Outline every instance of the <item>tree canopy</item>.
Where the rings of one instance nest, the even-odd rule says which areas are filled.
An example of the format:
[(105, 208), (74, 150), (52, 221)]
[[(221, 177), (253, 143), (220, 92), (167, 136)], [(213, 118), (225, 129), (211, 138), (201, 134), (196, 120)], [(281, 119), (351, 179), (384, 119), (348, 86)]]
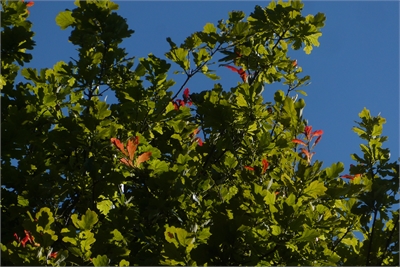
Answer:
[[(266, 7), (256, 6), (249, 16), (240, 11), (229, 12), (227, 18), (214, 23), (206, 23), (202, 31), (195, 32), (180, 43), (167, 37), (170, 48), (163, 59), (150, 53), (148, 57), (136, 59), (119, 45), (134, 33), (123, 18), (117, 14), (118, 5), (110, 1), (75, 1), (76, 9), (61, 11), (55, 19), (61, 30), (72, 29), (69, 41), (77, 47), (79, 57), (44, 69), (22, 68), (33, 56), (27, 52), (35, 47), (28, 9), (34, 2), (2, 0), (1, 33), (1, 123), (2, 129), (1, 178), (1, 265), (93, 265), (97, 266), (162, 265), (307, 265), (399, 265), (399, 247), (398, 163), (390, 160), (390, 150), (382, 145), (388, 138), (382, 135), (384, 117), (371, 115), (367, 108), (363, 109), (353, 130), (361, 139), (360, 151), (351, 155), (355, 164), (348, 166), (338, 161), (325, 168), (315, 155), (315, 148), (323, 139), (323, 130), (311, 125), (303, 116), (305, 88), (310, 79), (296, 60), (288, 56), (288, 51), (303, 49), (308, 55), (316, 45), (325, 21), (325, 14), (302, 15), (303, 3), (299, 1), (272, 2)], [(215, 81), (213, 88), (195, 93), (189, 90), (194, 75), (203, 75)], [(239, 75), (236, 87), (226, 88), (218, 73), (221, 68), (228, 68)], [(265, 84), (282, 83), (288, 89), (276, 91), (273, 99), (264, 99), (262, 94)], [(108, 104), (101, 97), (109, 93), (115, 95), (117, 102)], [(182, 74), (186, 79), (180, 85), (173, 79)], [(16, 82), (18, 75), (22, 75), (26, 82)]]

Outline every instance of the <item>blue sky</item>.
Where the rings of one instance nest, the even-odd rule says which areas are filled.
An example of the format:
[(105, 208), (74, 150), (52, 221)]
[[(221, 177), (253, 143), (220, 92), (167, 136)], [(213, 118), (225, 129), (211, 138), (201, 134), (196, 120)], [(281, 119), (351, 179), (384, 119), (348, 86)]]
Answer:
[[(328, 2), (324, 1), (305, 1), (303, 15), (321, 12), (327, 16), (326, 25), (322, 30), (323, 36), (319, 39), (320, 47), (314, 49), (309, 56), (301, 50), (290, 53), (292, 58), (296, 58), (303, 69), (303, 74), (311, 76), (311, 84), (303, 89), (307, 92), (306, 105), (303, 115), (314, 128), (325, 130), (321, 141), (316, 148), (314, 159), (323, 160), (325, 167), (341, 160), (347, 167), (352, 161), (349, 154), (354, 153), (361, 155), (359, 145), (361, 141), (351, 129), (358, 118), (358, 113), (365, 107), (370, 109), (372, 115), (380, 114), (387, 120), (383, 134), (390, 137), (383, 147), (390, 147), (392, 160), (399, 159), (399, 2), (345, 1)], [(123, 42), (122, 47), (126, 48), (130, 56), (145, 57), (151, 52), (162, 59), (170, 47), (165, 38), (170, 37), (178, 45), (193, 32), (201, 30), (207, 22), (217, 24), (218, 19), (228, 19), (228, 12), (234, 10), (242, 10), (248, 15), (253, 11), (255, 5), (266, 6), (270, 1), (211, 1), (207, 2), (179, 1), (172, 2), (162, 1), (157, 2), (117, 1), (120, 6), (118, 14), (127, 19), (129, 25), (135, 32), (131, 38)], [(75, 46), (68, 42), (69, 30), (62, 31), (55, 23), (55, 17), (61, 11), (75, 8), (72, 1), (35, 1), (35, 5), (31, 7), (29, 20), (33, 22), (34, 39), (37, 45), (32, 53), (34, 58), (27, 66), (39, 69), (52, 66), (60, 60), (68, 62), (72, 56), (76, 58)], [(223, 78), (219, 81), (227, 91), (241, 79), (227, 68), (220, 68), (217, 73)], [(187, 85), (193, 92), (211, 88), (214, 81), (198, 76)], [(276, 89), (287, 89), (282, 85), (277, 84), (272, 86), (266, 86), (263, 95), (266, 101), (272, 101), (272, 96)], [(179, 89), (183, 76), (172, 75), (177, 82), (174, 89)], [(171, 70), (178, 70), (177, 66), (173, 65)], [(113, 98), (108, 98), (107, 103), (111, 102)]]

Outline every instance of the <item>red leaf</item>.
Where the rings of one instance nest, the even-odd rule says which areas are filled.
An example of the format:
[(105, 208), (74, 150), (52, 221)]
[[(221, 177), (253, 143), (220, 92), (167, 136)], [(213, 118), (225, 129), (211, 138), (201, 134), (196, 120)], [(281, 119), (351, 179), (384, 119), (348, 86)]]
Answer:
[(54, 259), (57, 258), (58, 254), (58, 252), (54, 252), (52, 253), (51, 253), (49, 257)]
[(224, 66), (226, 67), (233, 71), (237, 73), (239, 73), (239, 69), (236, 68), (232, 66), (226, 65)]
[(312, 156), (316, 153), (314, 152), (310, 154), (309, 151), (304, 148), (299, 149), (301, 150), (301, 151), (306, 157), (309, 164), (311, 163)]
[(344, 178), (352, 180), (356, 177), (352, 175), (346, 175), (348, 174), (344, 175), (343, 175), (339, 177)]
[(199, 146), (203, 146), (203, 142), (201, 138), (198, 137), (194, 140), (196, 140)]
[(322, 136), (321, 134), (319, 137), (318, 135), (318, 137), (314, 143), (314, 145), (312, 146), (314, 146), (321, 140)]
[(308, 157), (310, 157), (310, 154), (308, 150), (304, 148), (302, 148), (300, 149), (302, 153), (306, 155)]
[(293, 139), (292, 142), (295, 143), (300, 144), (306, 146), (306, 144), (301, 140), (297, 139)]
[(128, 154), (125, 149), (122, 143), (121, 143), (119, 139), (115, 138), (111, 138), (111, 141), (115, 147), (116, 146), (124, 155), (128, 156)]
[[(34, 2), (32, 1), (30, 1), (25, 4), (27, 5), (25, 6), (30, 7), (34, 5)], [(24, 2), (24, 0), (21, 1)]]
[(189, 95), (190, 91), (189, 93), (189, 88), (187, 88), (184, 90), (183, 97), (185, 103), (186, 103), (190, 102), (190, 106), (191, 104), (190, 97)]
[(304, 130), (304, 133), (308, 141), (309, 140), (310, 142), (311, 138), (311, 134), (310, 136), (312, 130), (312, 126), (306, 126)]
[(254, 171), (254, 168), (250, 166), (244, 166), (245, 169), (252, 171)]
[(132, 137), (128, 140), (127, 147), (128, 152), (130, 161), (132, 161), (134, 157), (134, 155), (137, 149), (137, 147), (139, 143), (139, 138), (137, 135), (136, 137)]
[(120, 161), (122, 163), (129, 167), (133, 167), (133, 165), (131, 161), (130, 161), (126, 158), (121, 158)]
[(321, 136), (323, 134), (323, 130), (316, 130), (318, 131), (314, 131), (312, 134), (313, 138), (315, 136)]
[(13, 235), (17, 241), (18, 242), (20, 242), (20, 239), (16, 233), (13, 234), (15, 235)]
[(348, 175), (347, 174), (345, 175), (339, 176), (342, 178), (351, 179), (349, 180), (354, 180), (354, 179), (362, 176), (362, 174)]
[(29, 237), (25, 236), (21, 241), (22, 246), (25, 247), (26, 243), (29, 241)]
[(297, 66), (297, 60), (295, 60), (292, 62), (292, 66), (295, 67)]
[(179, 108), (178, 104), (173, 101), (172, 102), (174, 106), (174, 108), (175, 110), (179, 110)]
[(144, 153), (137, 158), (136, 163), (136, 167), (137, 167), (142, 163), (150, 159), (150, 157), (152, 154), (152, 152), (146, 152)]
[(262, 171), (263, 175), (267, 169), (269, 165), (268, 161), (265, 159), (262, 160), (263, 168), (263, 173)]
[(232, 66), (226, 65), (224, 66), (239, 74), (241, 78), (244, 81), (242, 82), (247, 82), (247, 75), (246, 73), (242, 68), (238, 69)]

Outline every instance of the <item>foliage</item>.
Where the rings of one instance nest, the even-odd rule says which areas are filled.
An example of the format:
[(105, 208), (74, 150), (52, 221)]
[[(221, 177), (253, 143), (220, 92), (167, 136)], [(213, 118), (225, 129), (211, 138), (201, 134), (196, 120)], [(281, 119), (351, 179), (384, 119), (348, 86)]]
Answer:
[[(314, 149), (323, 135), (322, 130), (313, 131), (302, 116), (305, 100), (292, 95), (293, 91), (305, 95), (300, 88), (308, 83), (309, 76), (301, 77), (302, 69), (287, 53), (290, 48), (310, 53), (318, 41), (325, 19), (324, 14), (302, 16), (303, 4), (298, 1), (271, 3), (266, 7), (257, 6), (247, 18), (241, 11), (230, 12), (227, 20), (206, 24), (202, 31), (195, 32), (178, 45), (168, 38), (171, 48), (165, 55), (169, 62), (152, 54), (135, 62), (119, 45), (133, 34), (124, 19), (114, 12), (119, 6), (111, 1), (76, 1), (76, 9), (60, 12), (55, 20), (61, 29), (72, 28), (69, 41), (78, 47), (79, 57), (69, 62), (58, 62), (54, 67), (39, 70), (21, 67), (33, 57), (26, 52), (34, 47), (32, 25), (27, 19), (27, 3), (2, 0), (2, 41), (1, 100), (2, 148), (2, 231), (1, 235), (2, 265), (93, 265), (97, 266), (166, 265), (398, 265), (399, 210), (394, 207), (398, 190), (398, 164), (390, 161), (389, 149), (383, 147), (382, 127), (385, 118), (372, 116), (364, 109), (354, 130), (366, 143), (361, 145), (361, 154), (351, 155), (356, 164), (349, 167), (349, 173), (341, 175), (346, 167), (340, 161), (323, 170), (321, 161), (313, 161)], [(190, 94), (189, 84), (193, 76), (202, 74), (213, 80), (219, 79), (218, 72), (210, 67), (217, 62), (238, 73), (238, 85), (229, 89), (218, 83), (208, 90)], [(289, 89), (275, 92), (274, 99), (265, 102), (261, 94), (265, 84), (283, 82)], [(169, 78), (172, 62), (187, 79), (176, 88), (174, 79)], [(115, 94), (117, 101), (111, 105), (100, 99), (106, 92)], [(28, 81), (16, 83), (17, 73)]]

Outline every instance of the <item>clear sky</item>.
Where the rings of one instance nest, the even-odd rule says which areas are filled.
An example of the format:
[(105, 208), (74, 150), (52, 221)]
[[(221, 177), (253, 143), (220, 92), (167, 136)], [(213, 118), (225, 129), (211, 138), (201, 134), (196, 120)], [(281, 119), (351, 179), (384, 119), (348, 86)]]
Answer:
[[(361, 141), (351, 129), (355, 125), (354, 121), (358, 119), (358, 113), (365, 107), (370, 109), (372, 115), (380, 114), (387, 120), (383, 134), (390, 138), (383, 146), (391, 149), (392, 160), (399, 159), (399, 1), (354, 1), (318, 2), (306, 1), (302, 15), (324, 13), (327, 19), (320, 38), (320, 47), (314, 49), (309, 56), (301, 50), (291, 53), (292, 58), (296, 58), (303, 69), (303, 74), (311, 76), (311, 84), (303, 89), (309, 94), (305, 97), (306, 105), (303, 115), (314, 128), (325, 130), (321, 141), (316, 148), (314, 159), (323, 160), (325, 168), (338, 160), (344, 162), (347, 168), (352, 161), (349, 154), (354, 153), (361, 155), (359, 145)], [(126, 18), (129, 25), (135, 32), (131, 38), (123, 42), (122, 47), (126, 48), (130, 56), (144, 57), (151, 52), (162, 59), (170, 47), (165, 38), (170, 37), (178, 45), (193, 32), (202, 30), (207, 21), (216, 24), (219, 19), (228, 19), (228, 12), (234, 10), (242, 10), (248, 15), (253, 11), (255, 5), (266, 6), (270, 1), (208, 1), (198, 2), (188, 1), (160, 2), (115, 1), (121, 6), (117, 13)], [(55, 24), (55, 17), (61, 11), (75, 8), (72, 1), (36, 1), (30, 9), (30, 20), (36, 33), (34, 37), (37, 45), (32, 53), (34, 58), (27, 66), (39, 69), (52, 66), (60, 60), (68, 62), (71, 57), (77, 58), (75, 48), (68, 40), (70, 30), (62, 30)], [(227, 91), (241, 79), (227, 68), (219, 68), (217, 74), (223, 78), (219, 81)], [(200, 76), (189, 82), (188, 88), (193, 92), (212, 88), (214, 81)], [(263, 94), (266, 101), (273, 101), (272, 96), (276, 89), (287, 89), (282, 85), (267, 86)], [(174, 90), (179, 89), (183, 76), (172, 75), (177, 81)], [(172, 70), (178, 70), (178, 66), (172, 65)], [(113, 98), (108, 98), (107, 103), (113, 102)]]

